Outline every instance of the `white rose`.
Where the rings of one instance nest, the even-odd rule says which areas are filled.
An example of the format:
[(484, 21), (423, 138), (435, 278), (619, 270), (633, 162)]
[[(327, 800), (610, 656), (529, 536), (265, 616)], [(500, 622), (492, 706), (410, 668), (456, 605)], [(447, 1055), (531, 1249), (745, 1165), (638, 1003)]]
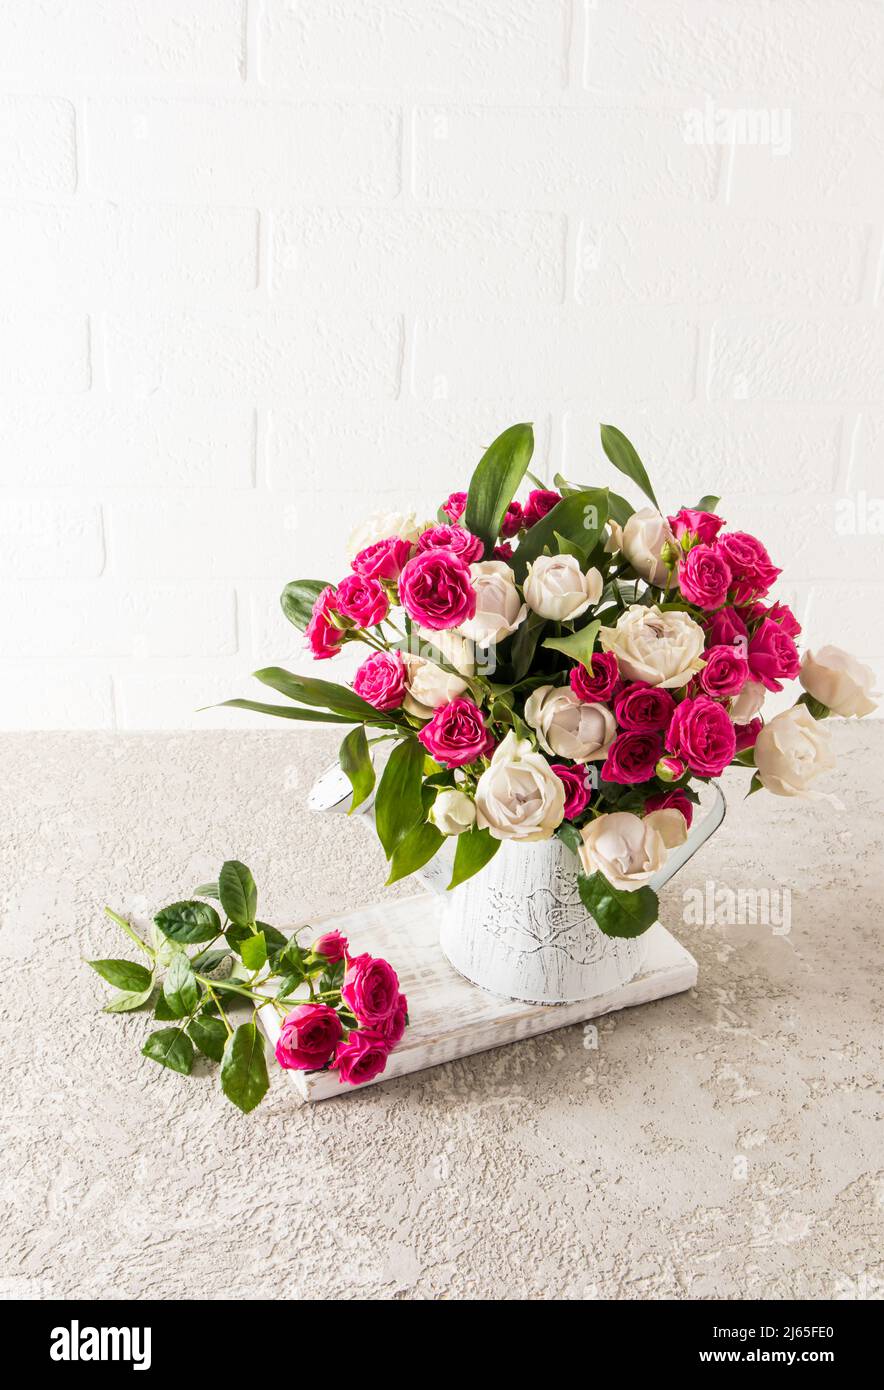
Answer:
[(555, 687), (546, 684), (533, 692), (526, 702), (524, 716), (527, 723), (536, 730), (541, 747), (547, 752), (581, 762), (605, 757), (616, 735), (616, 721), (612, 713), (604, 704), (583, 702), (570, 687)]
[(528, 607), (544, 618), (559, 621), (570, 621), (582, 614), (590, 605), (598, 602), (602, 594), (603, 580), (600, 572), (594, 567), (583, 575), (577, 558), (572, 555), (543, 555), (528, 565), (528, 573), (523, 588)]
[(623, 530), (619, 523), (609, 518), (608, 523), (609, 533), (603, 547), (604, 553), (613, 554), (622, 550), (623, 540)]
[(807, 692), (837, 715), (863, 717), (877, 708), (877, 701), (872, 698), (875, 673), (844, 650), (832, 645), (823, 646), (816, 654), (809, 651), (804, 655), (798, 679)]
[(677, 545), (676, 539), (667, 520), (656, 509), (648, 507), (632, 513), (622, 530), (621, 551), (635, 571), (648, 582), (658, 586), (666, 586), (670, 574), (660, 555), (663, 547), (667, 542)]
[(527, 616), (527, 606), (521, 601), (512, 569), (505, 562), (492, 560), (474, 563), (469, 566), (476, 597), (476, 615), (458, 626), (457, 631), (474, 642), (477, 647), (485, 648), (508, 637)]
[(448, 672), (430, 660), (415, 654), (403, 652), (406, 690), (403, 706), (407, 712), (421, 718), (430, 718), (435, 710), (463, 694), (467, 687), (467, 681), (461, 677)]
[(351, 560), (363, 549), (381, 540), (396, 536), (416, 542), (419, 537), (432, 523), (419, 523), (414, 512), (404, 513), (396, 511), (378, 510), (369, 515), (351, 531), (347, 543), (347, 557)]
[(475, 661), (474, 644), (453, 630), (436, 630), (426, 629), (418, 626), (415, 630), (419, 639), (435, 649), (447, 663), (463, 676), (469, 678), (475, 674)]
[(583, 828), (579, 856), (586, 873), (600, 872), (614, 887), (628, 891), (635, 891), (644, 885), (664, 866), (669, 849), (685, 841), (687, 834), (685, 818), (676, 808), (655, 811), (643, 818), (627, 812), (602, 814)]
[(732, 700), (729, 711), (731, 719), (737, 724), (747, 724), (760, 712), (766, 695), (766, 687), (760, 682), (748, 680), (740, 691)]
[(759, 733), (754, 749), (756, 770), (763, 786), (774, 794), (785, 796), (803, 796), (814, 799), (822, 796), (811, 785), (818, 775), (835, 765), (830, 750), (830, 734), (823, 724), (813, 718), (806, 706), (796, 705), (775, 716)]
[(428, 819), (444, 836), (454, 836), (470, 829), (476, 820), (476, 805), (465, 793), (458, 789), (443, 789), (437, 796), (430, 810)]
[(644, 681), (653, 686), (673, 689), (683, 687), (706, 664), (702, 658), (705, 639), (703, 629), (685, 612), (676, 610), (663, 612), (656, 606), (646, 607), (635, 603), (619, 619), (615, 628), (600, 628), (599, 637), (602, 648), (615, 654), (621, 675), (630, 680)]
[(477, 825), (481, 828), (487, 828), (494, 839), (510, 839), (527, 842), (549, 839), (563, 818), (565, 796), (564, 785), (541, 754), (534, 751), (529, 740), (521, 740), (511, 731), (495, 751), (488, 767), (479, 779), (476, 790)]

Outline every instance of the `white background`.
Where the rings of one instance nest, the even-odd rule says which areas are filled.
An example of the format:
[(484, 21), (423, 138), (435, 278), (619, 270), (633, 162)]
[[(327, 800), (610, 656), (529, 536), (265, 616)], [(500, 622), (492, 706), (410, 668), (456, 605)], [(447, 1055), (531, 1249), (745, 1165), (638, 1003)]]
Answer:
[[(347, 530), (372, 507), (409, 505), (431, 515), (447, 492), (464, 486), (485, 443), (517, 418), (536, 421), (539, 471), (616, 484), (598, 443), (598, 420), (615, 422), (636, 442), (666, 507), (721, 491), (723, 515), (766, 540), (813, 643), (832, 639), (884, 667), (881, 444), (884, 437), (884, 329), (881, 322), (884, 8), (873, 0), (178, 0), (1, 0), (0, 26), (0, 723), (7, 728), (245, 726), (250, 716), (192, 711), (223, 696), (259, 693), (247, 673), (265, 663), (301, 663), (299, 637), (278, 612), (277, 593), (290, 577), (339, 578)], [(688, 111), (760, 112), (779, 143), (691, 143)]]

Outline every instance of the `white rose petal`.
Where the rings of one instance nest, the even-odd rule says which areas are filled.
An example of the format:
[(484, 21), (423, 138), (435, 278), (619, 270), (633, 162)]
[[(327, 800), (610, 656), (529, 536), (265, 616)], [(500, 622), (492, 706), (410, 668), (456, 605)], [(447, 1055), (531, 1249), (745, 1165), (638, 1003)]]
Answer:
[(350, 561), (362, 550), (379, 541), (397, 536), (415, 543), (419, 537), (432, 523), (419, 523), (414, 512), (406, 513), (380, 510), (371, 514), (351, 531), (347, 543), (347, 556)]
[(468, 678), (476, 674), (474, 644), (456, 631), (427, 629), (417, 626), (415, 630), (420, 641), (428, 644), (430, 648), (434, 648), (448, 664), (463, 676)]
[(629, 812), (616, 812), (599, 816), (583, 828), (579, 856), (587, 874), (599, 872), (615, 887), (627, 891), (635, 891), (647, 883), (665, 864), (669, 849), (685, 841), (687, 833), (686, 821), (675, 807), (649, 814), (643, 819)]
[(458, 835), (471, 828), (476, 820), (476, 805), (465, 793), (458, 789), (443, 789), (437, 796), (430, 810), (428, 819), (445, 836)]
[(477, 824), (481, 828), (487, 828), (494, 839), (531, 842), (549, 839), (563, 818), (565, 797), (564, 785), (541, 754), (534, 750), (529, 740), (519, 740), (512, 731), (496, 749), (488, 767), (479, 779), (476, 791)]
[(676, 539), (666, 518), (653, 508), (643, 508), (630, 516), (622, 530), (621, 551), (638, 574), (648, 582), (664, 588), (670, 576), (667, 567), (661, 558), (662, 549), (667, 542), (677, 546)]
[(740, 692), (731, 702), (729, 711), (732, 721), (736, 724), (747, 724), (760, 712), (766, 695), (766, 687), (760, 682), (747, 680)]
[(584, 701), (569, 687), (556, 687), (546, 684), (533, 692), (526, 702), (524, 716), (527, 723), (536, 730), (541, 747), (549, 753), (581, 762), (605, 757), (616, 735), (616, 720), (608, 707), (601, 703)]
[(616, 657), (621, 675), (630, 680), (642, 681), (661, 688), (675, 689), (686, 685), (705, 664), (702, 656), (705, 639), (703, 629), (687, 613), (677, 610), (663, 612), (656, 606), (646, 607), (635, 603), (618, 620), (615, 628), (600, 628), (599, 640), (603, 650), (613, 652)]
[(527, 607), (522, 601), (515, 583), (513, 571), (506, 562), (491, 560), (470, 564), (471, 577), (476, 596), (476, 616), (458, 626), (457, 631), (483, 649), (509, 636), (527, 616)]
[(583, 613), (590, 605), (598, 602), (602, 594), (603, 582), (601, 573), (594, 567), (583, 575), (577, 558), (572, 555), (542, 555), (528, 565), (528, 572), (523, 588), (528, 607), (544, 618), (559, 621), (571, 621)]
[(819, 775), (836, 765), (830, 750), (830, 733), (820, 721), (815, 720), (805, 705), (796, 705), (775, 716), (760, 732), (754, 747), (755, 763), (758, 777), (765, 788), (776, 795), (805, 797), (815, 799), (823, 795), (811, 785)]
[(405, 671), (406, 694), (402, 706), (411, 714), (421, 718), (430, 719), (435, 710), (463, 694), (467, 688), (467, 681), (461, 677), (446, 671), (430, 660), (415, 654), (403, 652)]
[(832, 645), (826, 645), (816, 653), (808, 652), (804, 655), (798, 679), (805, 691), (836, 714), (846, 717), (862, 717), (877, 709), (877, 700), (871, 697), (879, 693), (873, 690), (875, 675), (873, 671), (844, 650)]

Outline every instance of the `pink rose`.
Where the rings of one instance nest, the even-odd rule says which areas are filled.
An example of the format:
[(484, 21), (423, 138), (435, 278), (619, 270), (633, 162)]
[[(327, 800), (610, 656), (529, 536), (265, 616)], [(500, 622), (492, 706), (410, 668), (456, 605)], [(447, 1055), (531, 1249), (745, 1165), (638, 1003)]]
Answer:
[(689, 602), (705, 609), (719, 608), (725, 601), (732, 578), (731, 570), (726, 560), (715, 547), (700, 544), (693, 547), (682, 560), (678, 568), (678, 582), (681, 593)]
[(732, 601), (742, 604), (765, 595), (782, 571), (771, 564), (767, 550), (760, 541), (747, 533), (731, 532), (718, 537), (717, 547), (730, 567), (733, 579)]
[(770, 608), (761, 603), (755, 603), (743, 611), (747, 621), (753, 621), (765, 618), (778, 623), (791, 637), (796, 638), (800, 635), (802, 630), (801, 625), (790, 608), (786, 605), (776, 601)]
[(601, 772), (602, 781), (630, 784), (647, 781), (654, 775), (657, 762), (663, 750), (660, 735), (655, 733), (627, 733), (618, 734), (611, 746)]
[(429, 529), (420, 536), (417, 543), (419, 552), (434, 549), (448, 549), (468, 563), (483, 560), (484, 546), (482, 540), (457, 524), (441, 525)]
[(754, 747), (757, 738), (763, 726), (763, 720), (759, 717), (755, 717), (747, 724), (738, 724), (734, 725), (736, 740), (736, 752), (741, 752), (748, 748)]
[(710, 696), (718, 698), (727, 698), (737, 695), (744, 685), (749, 676), (749, 668), (745, 657), (739, 648), (727, 645), (719, 645), (707, 649), (704, 654), (706, 665), (700, 673), (698, 679), (703, 691)]
[(493, 559), (500, 560), (507, 562), (513, 557), (513, 547), (507, 542), (502, 542), (494, 547), (493, 552)]
[(305, 1003), (296, 1007), (283, 1021), (275, 1052), (278, 1063), (284, 1068), (302, 1070), (318, 1070), (326, 1065), (342, 1035), (342, 1025), (335, 1010), (326, 1005)]
[(351, 563), (354, 572), (370, 579), (395, 581), (411, 556), (413, 548), (411, 541), (395, 536), (377, 542), (359, 551)]
[(523, 525), (528, 529), (545, 516), (562, 500), (560, 494), (554, 490), (535, 489), (530, 493), (523, 510)]
[(305, 639), (315, 659), (327, 659), (339, 653), (345, 634), (329, 620), (329, 615), (334, 609), (335, 590), (330, 586), (326, 586), (317, 597), (313, 604), (312, 615), (305, 630)]
[(686, 534), (696, 535), (701, 543), (709, 546), (715, 539), (724, 523), (723, 519), (712, 513), (683, 507), (675, 516), (668, 517), (669, 525), (678, 541)]
[(748, 634), (746, 623), (741, 615), (733, 608), (727, 607), (716, 613), (707, 626), (706, 647), (723, 645), (744, 647)]
[(373, 1026), (371, 1031), (383, 1040), (390, 1051), (399, 1043), (404, 1035), (408, 1019), (408, 1009), (406, 997), (400, 993), (395, 1006), (393, 1010), (386, 1020)]
[(614, 710), (619, 726), (631, 732), (648, 733), (665, 729), (668, 725), (675, 707), (675, 702), (670, 692), (641, 682), (636, 682), (623, 688), (614, 701)]
[(523, 511), (521, 505), (515, 501), (509, 504), (503, 519), (500, 530), (500, 534), (503, 538), (508, 539), (516, 535), (524, 524)]
[(573, 820), (585, 810), (591, 798), (591, 791), (585, 767), (581, 764), (552, 763), (551, 768), (565, 787), (564, 819)]
[(398, 708), (402, 705), (406, 690), (406, 673), (401, 652), (375, 652), (364, 661), (356, 671), (353, 681), (353, 690), (364, 700), (379, 710), (388, 711)]
[(473, 701), (463, 697), (459, 697), (438, 708), (428, 723), (423, 726), (417, 737), (434, 760), (450, 768), (463, 766), (490, 752), (494, 745), (493, 737), (484, 724), (482, 713)]
[(361, 628), (366, 628), (376, 625), (385, 618), (389, 610), (389, 601), (378, 579), (370, 578), (354, 573), (341, 580), (337, 587), (335, 595), (335, 607), (341, 614), (351, 619)]
[(400, 996), (398, 975), (386, 960), (363, 954), (349, 960), (341, 989), (341, 998), (360, 1023), (372, 1028), (385, 1022), (396, 1008)]
[(332, 963), (345, 957), (349, 948), (348, 940), (339, 931), (333, 930), (320, 936), (312, 945), (312, 950), (315, 954), (322, 955)]
[(666, 746), (669, 751), (682, 757), (692, 771), (702, 776), (717, 776), (731, 761), (734, 755), (736, 742), (733, 725), (725, 707), (704, 695), (685, 699), (677, 706), (666, 735)]
[(350, 1034), (346, 1042), (342, 1042), (338, 1047), (333, 1065), (339, 1072), (341, 1083), (356, 1085), (371, 1081), (385, 1070), (389, 1050), (384, 1040), (371, 1032), (354, 1030)]
[(447, 515), (452, 523), (458, 522), (466, 509), (467, 499), (467, 492), (453, 492), (441, 506), (440, 510)]
[(750, 676), (771, 691), (779, 691), (783, 689), (781, 678), (790, 679), (797, 677), (800, 666), (800, 660), (794, 640), (781, 625), (768, 618), (763, 620), (749, 640), (747, 655)]
[(609, 701), (621, 684), (616, 656), (612, 653), (593, 653), (591, 657), (592, 674), (582, 665), (572, 667), (569, 673), (570, 687), (581, 700), (588, 703)]
[(476, 594), (472, 584), (468, 564), (449, 549), (436, 549), (418, 552), (405, 566), (399, 579), (399, 597), (410, 617), (421, 626), (435, 630), (450, 629), (474, 617), (476, 609)]
[(676, 809), (682, 813), (688, 829), (691, 827), (693, 815), (693, 804), (682, 789), (674, 789), (648, 798), (644, 806), (644, 814), (647, 815), (657, 810)]

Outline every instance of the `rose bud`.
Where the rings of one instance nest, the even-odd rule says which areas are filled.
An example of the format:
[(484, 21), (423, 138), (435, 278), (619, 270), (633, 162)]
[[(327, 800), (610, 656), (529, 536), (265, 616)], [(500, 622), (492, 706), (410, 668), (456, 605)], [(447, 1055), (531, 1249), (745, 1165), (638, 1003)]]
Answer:
[(682, 759), (672, 756), (663, 756), (656, 764), (655, 773), (658, 778), (665, 782), (674, 782), (683, 777), (686, 771), (686, 766)]

